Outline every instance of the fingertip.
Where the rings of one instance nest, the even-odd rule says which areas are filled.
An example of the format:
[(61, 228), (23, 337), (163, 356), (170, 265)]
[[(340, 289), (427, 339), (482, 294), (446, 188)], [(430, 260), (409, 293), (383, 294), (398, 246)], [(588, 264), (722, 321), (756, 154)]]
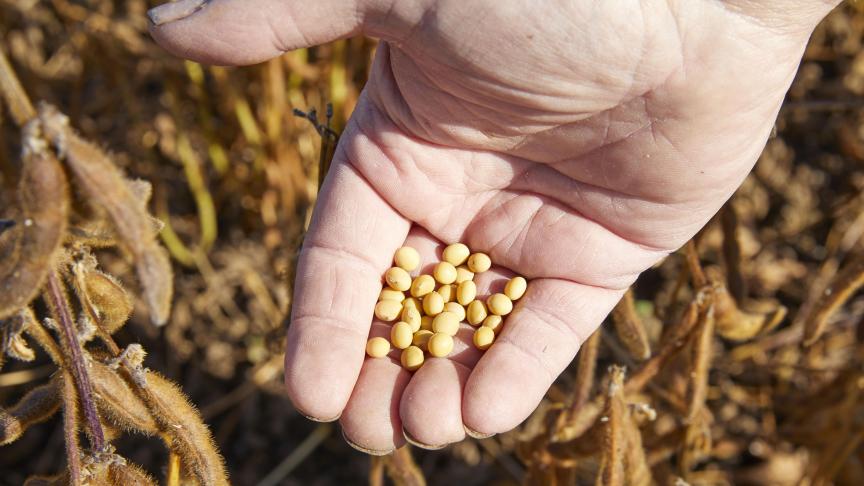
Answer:
[(405, 445), (398, 409), (403, 390), (412, 376), (397, 361), (391, 358), (366, 359), (353, 392), (340, 420), (344, 436), (351, 445), (361, 451), (372, 454), (383, 454)]
[(438, 358), (429, 358), (414, 375), (404, 392), (399, 409), (403, 432), (407, 441), (425, 449), (440, 449), (448, 444), (458, 442), (464, 439), (465, 433), (462, 422), (461, 403), (464, 385), (470, 373), (470, 369), (450, 359)]

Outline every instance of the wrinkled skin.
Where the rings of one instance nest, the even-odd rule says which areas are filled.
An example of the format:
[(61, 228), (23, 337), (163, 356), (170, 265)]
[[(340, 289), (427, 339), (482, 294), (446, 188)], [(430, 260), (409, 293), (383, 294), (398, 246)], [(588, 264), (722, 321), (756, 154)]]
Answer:
[[(745, 178), (763, 147), (813, 28), (837, 2), (781, 0), (655, 0), (633, 1), (425, 0), (381, 1), (214, 0), (188, 17), (151, 28), (155, 40), (174, 54), (212, 64), (248, 64), (266, 60), (284, 51), (361, 33), (382, 38), (370, 79), (341, 140), (301, 254), (286, 356), (286, 386), (297, 409), (317, 420), (341, 419), (346, 440), (369, 452), (385, 453), (409, 440), (430, 448), (458, 441), (468, 433), (479, 436), (507, 431), (522, 422), (639, 273), (681, 246), (709, 220)], [(530, 278), (529, 290), (508, 319), (494, 346), (482, 356), (470, 346), (471, 329), (466, 325), (450, 358), (432, 358), (414, 375), (402, 370), (397, 359), (363, 359), (368, 334), (386, 335), (387, 327), (371, 320), (383, 273), (406, 238), (429, 262), (439, 257), (442, 242), (460, 241), (490, 254), (497, 267), (478, 277), (481, 294), (501, 287), (503, 278), (515, 272)], [(150, 16), (160, 23), (181, 7), (173, 5)]]

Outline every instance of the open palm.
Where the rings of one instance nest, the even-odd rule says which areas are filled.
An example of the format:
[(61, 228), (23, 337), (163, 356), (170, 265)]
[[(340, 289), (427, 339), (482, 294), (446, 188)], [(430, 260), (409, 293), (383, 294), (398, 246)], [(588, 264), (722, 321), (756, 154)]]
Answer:
[[(155, 40), (180, 56), (217, 64), (249, 64), (289, 50), (363, 32), (382, 38), (370, 78), (338, 148), (301, 253), (286, 358), (286, 385), (298, 410), (321, 421), (340, 417), (347, 440), (368, 452), (389, 452), (407, 439), (430, 448), (461, 440), (466, 432), (487, 435), (512, 429), (530, 414), (549, 387), (640, 272), (687, 241), (719, 209), (746, 176), (763, 147), (812, 28), (835, 2), (779, 0), (726, 2), (650, 0), (625, 2), (498, 0), (353, 1), (215, 0), (198, 9), (183, 1), (151, 12)], [(470, 346), (471, 330), (465, 323), (450, 358), (430, 358), (414, 375), (402, 369), (397, 359), (363, 360), (367, 336), (387, 332), (384, 324), (371, 321), (381, 279), (396, 248), (406, 243), (419, 249), (427, 265), (438, 260), (444, 244), (460, 241), (489, 254), (497, 266), (477, 278), (480, 295), (498, 290), (512, 272), (527, 276), (531, 283), (493, 347), (483, 355)]]

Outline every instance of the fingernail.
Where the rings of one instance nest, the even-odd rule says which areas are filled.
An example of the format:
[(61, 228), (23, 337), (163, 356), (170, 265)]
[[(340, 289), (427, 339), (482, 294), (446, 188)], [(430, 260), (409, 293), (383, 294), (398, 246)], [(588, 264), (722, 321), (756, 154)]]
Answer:
[(327, 419), (323, 419), (316, 417), (308, 415), (298, 410), (298, 412), (306, 418), (312, 421), (321, 423), (325, 423), (334, 422), (340, 419), (341, 417), (341, 413), (332, 418)]
[(349, 439), (345, 434), (343, 429), (342, 434), (343, 438), (348, 445), (357, 450), (364, 453), (375, 456), (382, 456), (390, 454), (395, 451), (393, 449), (387, 450), (376, 450), (364, 448), (358, 445)]
[(491, 437), (495, 435), (494, 433), (486, 434), (481, 433), (474, 431), (466, 426), (463, 425), (463, 429), (464, 429), (466, 434), (471, 437), (475, 439), (485, 439)]
[(148, 11), (147, 15), (150, 21), (154, 26), (158, 26), (185, 18), (195, 13), (207, 5), (210, 0), (179, 0), (179, 1), (163, 4)]
[(429, 450), (439, 450), (444, 448), (447, 444), (440, 445), (434, 446), (436, 445), (429, 445), (416, 440), (405, 430), (403, 428), (403, 435), (408, 443), (422, 449)]

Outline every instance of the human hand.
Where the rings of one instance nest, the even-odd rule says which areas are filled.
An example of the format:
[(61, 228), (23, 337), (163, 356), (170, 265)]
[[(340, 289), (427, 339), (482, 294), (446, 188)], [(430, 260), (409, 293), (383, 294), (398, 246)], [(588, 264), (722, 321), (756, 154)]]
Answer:
[[(154, 39), (175, 54), (209, 64), (257, 63), (288, 50), (362, 33), (382, 38), (369, 82), (342, 137), (319, 199), (300, 257), (286, 357), (286, 386), (297, 409), (319, 420), (341, 419), (346, 439), (368, 452), (385, 453), (410, 440), (432, 448), (461, 440), (467, 430), (482, 435), (507, 431), (522, 422), (639, 273), (683, 244), (708, 221), (741, 183), (763, 148), (812, 28), (838, 2), (821, 0), (646, 1), (634, 2), (475, 0), (376, 1), (214, 0), (200, 8), (187, 1), (152, 11)], [(443, 244), (460, 241), (489, 254), (499, 267), (478, 277), (480, 296), (512, 271), (530, 278), (530, 289), (516, 307), (495, 345), (482, 355), (470, 345), (470, 329), (464, 329), (451, 357), (430, 359), (412, 376), (396, 360), (363, 358), (366, 339), (384, 326), (371, 320), (383, 273), (406, 240), (430, 263), (437, 261)]]

